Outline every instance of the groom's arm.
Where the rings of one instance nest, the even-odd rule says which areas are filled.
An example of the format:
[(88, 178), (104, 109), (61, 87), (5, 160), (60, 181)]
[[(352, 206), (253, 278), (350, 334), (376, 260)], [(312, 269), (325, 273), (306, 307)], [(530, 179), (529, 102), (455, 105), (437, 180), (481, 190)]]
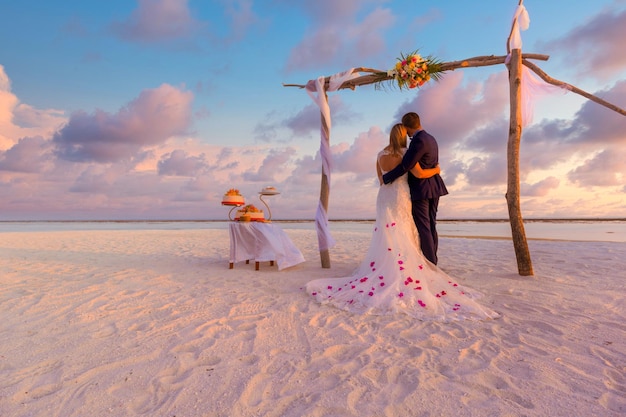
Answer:
[(419, 157), (418, 150), (416, 146), (409, 146), (409, 147), (403, 158), (401, 163), (392, 170), (387, 173), (383, 175), (383, 182), (386, 184), (392, 183), (396, 179), (403, 175), (408, 171), (414, 167), (418, 163)]
[(402, 163), (400, 163), (392, 170), (383, 175), (382, 177), (384, 184), (388, 184), (393, 182), (393, 181), (408, 171), (404, 168)]

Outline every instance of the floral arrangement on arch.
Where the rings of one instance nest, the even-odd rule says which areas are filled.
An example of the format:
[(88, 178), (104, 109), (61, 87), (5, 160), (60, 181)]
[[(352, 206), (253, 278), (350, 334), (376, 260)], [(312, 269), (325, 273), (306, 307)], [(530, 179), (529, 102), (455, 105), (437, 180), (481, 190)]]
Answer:
[(431, 57), (422, 57), (417, 50), (406, 55), (402, 54), (398, 59), (393, 69), (387, 71), (387, 77), (392, 79), (400, 89), (408, 88), (410, 89), (423, 86), (424, 84), (432, 79), (438, 80), (442, 76), (441, 62)]

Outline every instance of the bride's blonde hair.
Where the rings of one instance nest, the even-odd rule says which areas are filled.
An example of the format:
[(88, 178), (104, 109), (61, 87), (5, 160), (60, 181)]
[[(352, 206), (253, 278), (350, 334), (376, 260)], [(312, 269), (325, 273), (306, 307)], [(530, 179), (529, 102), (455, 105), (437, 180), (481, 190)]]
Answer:
[(393, 125), (390, 133), (389, 140), (389, 145), (385, 149), (391, 152), (392, 154), (402, 156), (403, 154), (403, 150), (407, 145), (407, 132), (405, 127), (400, 123)]

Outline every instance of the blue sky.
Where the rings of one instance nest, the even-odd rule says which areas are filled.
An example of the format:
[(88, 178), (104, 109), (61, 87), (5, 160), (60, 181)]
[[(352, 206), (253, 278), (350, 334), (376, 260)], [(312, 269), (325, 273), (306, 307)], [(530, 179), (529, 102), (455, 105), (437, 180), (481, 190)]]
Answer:
[[(503, 55), (517, 1), (435, 2), (361, 0), (284, 1), (223, 0), (209, 1), (160, 0), (89, 2), (76, 0), (59, 2), (25, 0), (0, 4), (0, 220), (57, 219), (226, 219), (228, 210), (220, 205), (223, 192), (238, 187), (249, 203), (259, 204), (258, 191), (271, 184), (282, 194), (268, 198), (274, 218), (314, 218), (319, 195), (321, 164), (319, 153), (319, 111), (303, 89), (283, 87), (283, 83), (305, 84), (309, 80), (361, 66), (386, 70), (394, 66), (397, 56), (416, 50), (446, 62), (484, 55)], [(377, 151), (387, 143), (389, 129), (407, 110), (420, 113), (425, 128), (439, 140), (442, 174), (451, 193), (441, 200), (439, 218), (506, 218), (506, 145), (508, 137), (508, 80), (504, 65), (451, 71), (440, 80), (410, 91), (369, 86), (329, 93), (333, 122), (331, 137), (333, 164), (329, 218), (373, 218), (377, 185), (374, 167)], [(521, 146), (522, 210), (524, 217), (623, 217), (626, 210), (626, 118), (572, 93), (556, 93), (534, 100), (534, 122), (524, 129)], [(547, 73), (626, 109), (626, 0), (586, 2), (526, 0), (531, 27), (522, 33), (523, 52), (551, 55), (548, 62), (534, 61)]]

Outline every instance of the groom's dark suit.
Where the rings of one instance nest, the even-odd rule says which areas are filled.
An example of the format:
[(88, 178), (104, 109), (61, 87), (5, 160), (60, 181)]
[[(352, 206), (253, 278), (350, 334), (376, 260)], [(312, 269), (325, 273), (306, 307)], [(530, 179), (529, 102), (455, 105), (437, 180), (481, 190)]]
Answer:
[(436, 219), (439, 197), (448, 194), (445, 184), (439, 174), (429, 178), (421, 179), (414, 176), (410, 171), (418, 162), (423, 169), (435, 168), (438, 163), (438, 145), (434, 137), (422, 129), (413, 136), (401, 163), (391, 171), (383, 175), (384, 184), (390, 183), (407, 172), (412, 204), (412, 215), (418, 231), (422, 251), (425, 257), (433, 263), (437, 265), (437, 256), (438, 236), (436, 228)]

